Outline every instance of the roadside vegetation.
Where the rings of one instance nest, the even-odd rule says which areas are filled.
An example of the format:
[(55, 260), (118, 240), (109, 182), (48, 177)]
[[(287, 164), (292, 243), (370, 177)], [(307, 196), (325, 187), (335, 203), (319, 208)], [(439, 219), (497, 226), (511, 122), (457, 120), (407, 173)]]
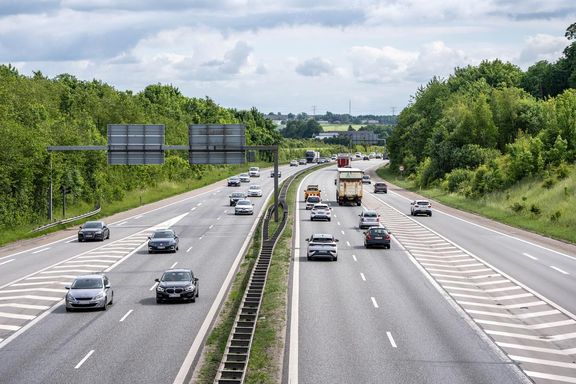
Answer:
[[(569, 208), (576, 202), (573, 180), (576, 157), (576, 41), (564, 49), (564, 56), (555, 63), (539, 62), (524, 72), (514, 65), (496, 60), (483, 62), (478, 66), (458, 68), (446, 79), (433, 78), (428, 84), (418, 90), (411, 104), (400, 113), (396, 127), (386, 143), (391, 163), (388, 177), (394, 178), (400, 175), (406, 179), (410, 188), (425, 191), (452, 201), (456, 206), (469, 210), (473, 207), (481, 207), (491, 217), (501, 216), (502, 221), (573, 241), (576, 227)], [(570, 40), (576, 40), (576, 23), (568, 28), (565, 36)]]

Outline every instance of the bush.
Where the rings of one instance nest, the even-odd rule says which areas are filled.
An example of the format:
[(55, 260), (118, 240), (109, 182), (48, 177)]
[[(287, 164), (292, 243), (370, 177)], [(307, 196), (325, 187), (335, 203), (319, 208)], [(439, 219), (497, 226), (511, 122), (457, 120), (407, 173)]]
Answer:
[(553, 177), (549, 177), (545, 179), (542, 185), (542, 187), (546, 189), (550, 189), (556, 184), (556, 180)]
[(535, 216), (540, 216), (541, 213), (541, 209), (539, 207), (534, 204), (532, 204), (530, 208), (530, 212)]
[(525, 209), (525, 205), (518, 202), (513, 203), (510, 207), (514, 212), (518, 213), (524, 210)]
[(561, 212), (559, 211), (557, 211), (550, 216), (550, 221), (554, 222), (554, 223), (558, 222), (561, 216)]
[(455, 192), (462, 191), (465, 187), (465, 186), (470, 184), (474, 176), (474, 172), (470, 170), (458, 168), (459, 169), (455, 169), (446, 175), (446, 181), (445, 185), (447, 190), (450, 192)]

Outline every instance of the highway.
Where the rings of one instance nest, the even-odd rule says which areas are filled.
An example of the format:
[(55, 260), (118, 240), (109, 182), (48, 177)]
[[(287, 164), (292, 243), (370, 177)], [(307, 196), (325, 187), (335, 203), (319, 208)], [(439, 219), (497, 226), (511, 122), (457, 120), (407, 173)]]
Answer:
[[(268, 194), (272, 192), (274, 181), (264, 169), (260, 178), (252, 178), (250, 184), (262, 184), (264, 197), (251, 199), (255, 204), (255, 216), (235, 216), (227, 195), (232, 191), (247, 190), (248, 182), (239, 187), (227, 187), (224, 181), (110, 218), (111, 238), (103, 242), (77, 242), (75, 229), (22, 243), (16, 252), (13, 246), (0, 250), (0, 379), (1, 383), (176, 383), (187, 382), (187, 375), (197, 362), (198, 352), (246, 247)], [(105, 311), (83, 311), (67, 313), (63, 305), (65, 288), (77, 274), (106, 270), (114, 290), (114, 304)], [(155, 280), (163, 271), (173, 267), (191, 267), (199, 280), (199, 299), (194, 303), (157, 305), (155, 301)], [(180, 237), (179, 252), (148, 255), (145, 245), (153, 228), (172, 227)], [(283, 178), (304, 166), (292, 167), (281, 167)]]
[[(324, 200), (333, 206), (332, 222), (309, 222), (309, 214), (299, 201), (291, 300), (292, 304), (286, 360), (289, 366), (283, 379), (291, 383), (331, 383), (335, 382), (402, 383), (516, 383), (533, 381), (545, 383), (576, 382), (574, 300), (575, 248), (560, 243), (552, 250), (549, 240), (500, 226), (478, 225), (478, 218), (433, 205), (433, 216), (410, 217), (410, 192), (389, 190), (388, 194), (373, 195), (371, 186), (366, 185), (363, 207), (339, 207), (335, 202), (335, 168), (326, 168), (308, 176), (301, 185), (320, 184)], [(391, 249), (364, 249), (357, 215), (363, 209), (375, 209), (380, 213), (383, 224), (393, 231), (394, 238)], [(305, 261), (306, 238), (314, 232), (333, 233), (339, 240), (339, 261)], [(382, 162), (372, 161), (354, 161), (353, 166), (369, 170)]]

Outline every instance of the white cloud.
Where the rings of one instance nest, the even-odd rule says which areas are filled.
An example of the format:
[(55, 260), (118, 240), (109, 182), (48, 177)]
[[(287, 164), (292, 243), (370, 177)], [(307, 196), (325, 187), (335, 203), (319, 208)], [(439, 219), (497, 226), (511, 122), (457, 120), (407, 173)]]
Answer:
[(325, 75), (332, 74), (334, 70), (332, 63), (330, 61), (317, 57), (305, 61), (301, 63), (296, 66), (295, 71), (299, 74), (303, 76), (311, 77), (315, 77)]
[(538, 34), (528, 38), (525, 45), (522, 49), (519, 56), (519, 60), (521, 64), (531, 65), (540, 60), (546, 60), (552, 62), (556, 61), (561, 56), (563, 51), (567, 44), (566, 38), (558, 36), (554, 36), (543, 34)]
[(401, 50), (388, 46), (379, 48), (364, 46), (354, 47), (350, 49), (349, 58), (352, 63), (354, 76), (361, 82), (370, 83), (390, 83), (398, 81), (405, 75), (409, 68), (417, 59), (417, 53), (408, 51)]

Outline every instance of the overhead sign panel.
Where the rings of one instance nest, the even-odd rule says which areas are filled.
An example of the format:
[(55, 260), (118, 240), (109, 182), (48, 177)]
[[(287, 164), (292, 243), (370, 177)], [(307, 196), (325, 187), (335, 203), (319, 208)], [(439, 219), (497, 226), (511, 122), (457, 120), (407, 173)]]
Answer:
[(164, 125), (150, 125), (128, 124), (123, 125), (115, 124), (108, 124), (108, 164), (113, 165), (131, 165), (154, 164), (164, 164), (164, 145), (165, 129)]
[(228, 124), (224, 125), (206, 124), (191, 124), (189, 127), (189, 141), (190, 147), (189, 158), (190, 164), (241, 164), (245, 162), (245, 126), (241, 124)]

